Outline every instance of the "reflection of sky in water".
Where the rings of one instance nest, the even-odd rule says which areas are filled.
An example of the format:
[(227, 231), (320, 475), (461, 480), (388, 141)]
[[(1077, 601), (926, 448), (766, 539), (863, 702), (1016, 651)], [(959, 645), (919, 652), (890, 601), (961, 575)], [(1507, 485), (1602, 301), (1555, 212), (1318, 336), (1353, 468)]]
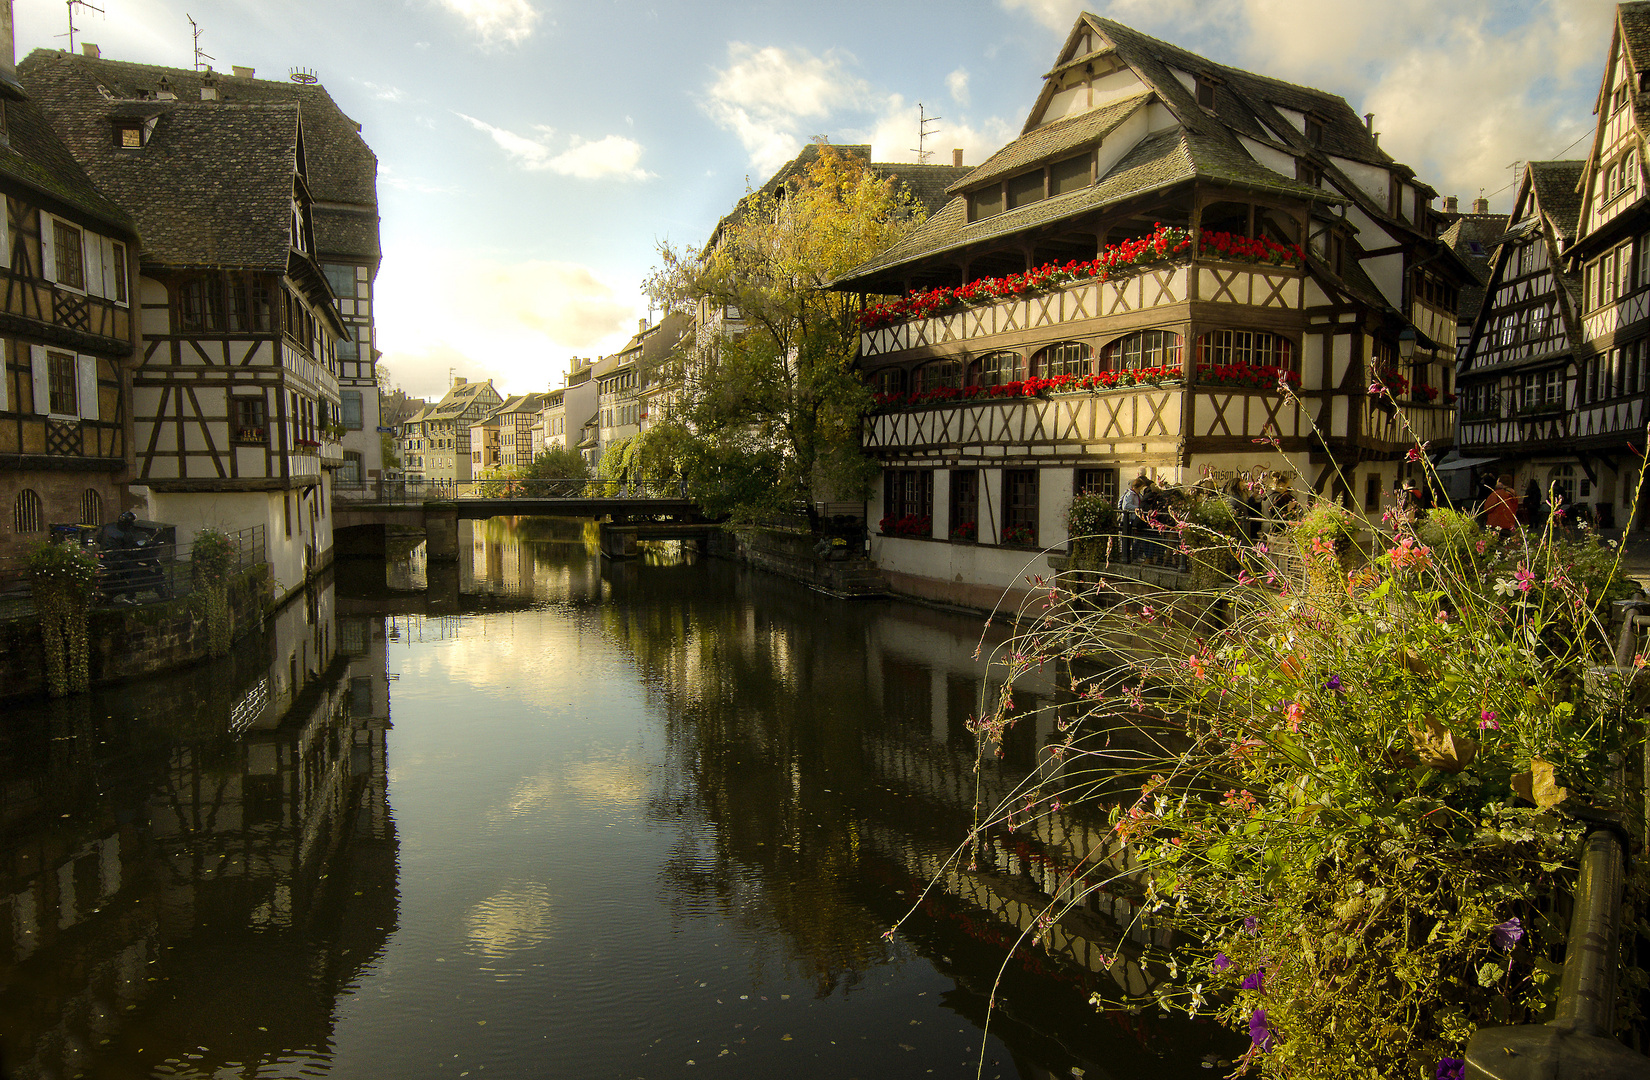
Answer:
[(548, 941), (556, 930), (557, 924), (550, 886), (537, 882), (516, 883), (476, 904), (466, 918), (465, 932), (472, 951), (490, 959), (501, 959), (536, 947)]

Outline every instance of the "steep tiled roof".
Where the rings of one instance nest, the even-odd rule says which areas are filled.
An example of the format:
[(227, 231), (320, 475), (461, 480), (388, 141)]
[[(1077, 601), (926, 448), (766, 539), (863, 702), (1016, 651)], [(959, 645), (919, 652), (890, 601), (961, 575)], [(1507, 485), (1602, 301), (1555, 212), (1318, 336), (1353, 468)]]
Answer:
[(490, 381), (468, 382), (453, 386), (442, 399), (432, 407), (432, 416), (449, 417), (463, 412), (472, 405), (477, 397), (492, 389)]
[(4, 104), (7, 141), (0, 149), (0, 176), (42, 192), (62, 203), (65, 210), (77, 210), (128, 233), (136, 228), (132, 218), (97, 187), (52, 128), (34, 101), (5, 100)]
[(994, 153), (983, 163), (951, 184), (949, 191), (956, 192), (1001, 178), (1033, 164), (1064, 156), (1099, 142), (1149, 99), (1150, 93), (1144, 91), (1120, 101), (1033, 129)]
[[(200, 91), (210, 77), (216, 84), (220, 104), (232, 106), (278, 105), (297, 106), (302, 115), (307, 181), (316, 201), (353, 204), (362, 210), (353, 216), (335, 212), (315, 215), (317, 252), (378, 258), (376, 206), (376, 158), (361, 136), (359, 126), (342, 112), (322, 85), (249, 78), (97, 58), (51, 50), (35, 50), (22, 61), (18, 70), (60, 130), (66, 113), (72, 113), (71, 125), (112, 151), (108, 120), (116, 116), (157, 116), (189, 105), (211, 107), (213, 103), (200, 101)], [(163, 78), (178, 101), (155, 99)], [(79, 138), (69, 138), (73, 151), (85, 162), (85, 150)]]
[(1491, 259), (1495, 246), (1506, 230), (1510, 216), (1495, 214), (1468, 214), (1458, 216), (1439, 236), (1440, 242), (1451, 248), (1476, 277), (1478, 284), (1462, 286), (1459, 291), (1458, 318), (1468, 320), (1475, 317), (1482, 304), (1485, 291), (1483, 283), (1488, 281), (1491, 267)]
[(1177, 129), (1146, 138), (1131, 151), (1096, 185), (969, 223), (966, 198), (957, 195), (945, 208), (892, 248), (847, 273), (832, 286), (882, 291), (872, 279), (896, 267), (949, 251), (1001, 238), (1043, 224), (1080, 215), (1124, 199), (1159, 190), (1199, 177), (1330, 202), (1326, 193), (1278, 175), (1256, 164), (1239, 150), (1225, 146), (1218, 140)]
[(1578, 188), (1586, 163), (1583, 159), (1558, 161), (1532, 161), (1527, 163), (1537, 200), (1544, 215), (1551, 220), (1558, 236), (1567, 244), (1576, 238), (1582, 202)]

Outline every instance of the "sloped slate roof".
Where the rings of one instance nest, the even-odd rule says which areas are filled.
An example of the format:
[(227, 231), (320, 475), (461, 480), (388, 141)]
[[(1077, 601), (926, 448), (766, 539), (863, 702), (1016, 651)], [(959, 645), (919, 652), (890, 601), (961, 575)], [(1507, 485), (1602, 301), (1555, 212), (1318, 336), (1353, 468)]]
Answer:
[(1451, 248), (1476, 277), (1477, 284), (1462, 286), (1459, 291), (1458, 319), (1474, 319), (1482, 305), (1485, 293), (1484, 283), (1489, 279), (1494, 248), (1506, 230), (1509, 220), (1509, 215), (1491, 214), (1471, 214), (1458, 216), (1439, 236), (1440, 242)]
[[(65, 111), (76, 114), (76, 127), (89, 129), (96, 147), (71, 137), (72, 150), (84, 162), (86, 149), (112, 149), (107, 121), (114, 117), (147, 118), (187, 106), (296, 105), (302, 115), (307, 183), (316, 201), (358, 205), (368, 221), (335, 213), (315, 215), (317, 251), (375, 259), (379, 256), (376, 190), (376, 158), (360, 134), (359, 126), (340, 110), (323, 86), (213, 74), (220, 101), (200, 102), (200, 90), (209, 76), (206, 72), (110, 60), (52, 50), (34, 50), (19, 64), (19, 72), (42, 99), (46, 111), (61, 128)], [(178, 101), (157, 100), (155, 96), (164, 77)]]
[(1536, 198), (1544, 215), (1550, 219), (1559, 237), (1567, 243), (1576, 239), (1583, 198), (1577, 189), (1586, 165), (1586, 160), (1564, 160), (1560, 161), (1532, 161), (1527, 163)]
[[(1323, 139), (1317, 148), (1328, 154), (1391, 167), (1394, 161), (1379, 147), (1363, 121), (1343, 98), (1337, 95), (1223, 65), (1109, 19), (1084, 14), (1087, 21), (1115, 44), (1121, 57), (1146, 73), (1189, 128), (1226, 127), (1252, 137), (1278, 138), (1273, 124), (1257, 125), (1257, 112), (1268, 104), (1314, 115), (1324, 123)], [(1218, 82), (1213, 118), (1195, 102), (1191, 92), (1168, 69), (1172, 67), (1195, 75), (1206, 75)], [(1275, 113), (1266, 119), (1280, 122), (1284, 135), (1300, 133)]]
[(453, 387), (432, 408), (432, 416), (439, 416), (444, 418), (461, 413), (473, 403), (475, 398), (492, 387), (490, 382), (468, 382)]
[(0, 176), (49, 195), (68, 208), (80, 211), (125, 233), (135, 232), (135, 224), (131, 216), (99, 189), (59, 137), (34, 101), (5, 100), (4, 104), (6, 129), (9, 136), (6, 145), (0, 147)]
[(1285, 178), (1256, 164), (1243, 153), (1211, 138), (1177, 129), (1143, 139), (1098, 184), (970, 223), (967, 219), (967, 198), (959, 196), (902, 241), (838, 279), (832, 287), (847, 288), (863, 284), (880, 273), (948, 251), (997, 239), (1040, 225), (1072, 217), (1127, 199), (1202, 177), (1322, 201), (1334, 201), (1325, 192)]
[(999, 179), (1037, 163), (1068, 156), (1101, 140), (1151, 98), (1148, 90), (1111, 104), (1055, 121), (1027, 132), (990, 156), (985, 162), (952, 183), (947, 190), (954, 193)]

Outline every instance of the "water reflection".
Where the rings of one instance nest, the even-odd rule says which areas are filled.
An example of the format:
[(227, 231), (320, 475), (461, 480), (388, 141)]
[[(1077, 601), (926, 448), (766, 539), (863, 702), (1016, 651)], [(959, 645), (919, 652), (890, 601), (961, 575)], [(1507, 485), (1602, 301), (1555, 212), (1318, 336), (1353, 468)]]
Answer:
[[(588, 523), (527, 520), (466, 525), (457, 563), (429, 565), (415, 546), (384, 563), (341, 564), (337, 580), (282, 610), (265, 635), (224, 663), (12, 716), (0, 747), (0, 1042), (6, 1078), (250, 1075), (680, 1077), (717, 1062), (739, 1077), (920, 1077), (960, 1073), (984, 1053), (985, 1077), (1199, 1075), (1219, 1035), (1128, 1002), (1163, 974), (1137, 961), (1156, 928), (1126, 886), (1096, 891), (1052, 929), (1048, 948), (1015, 950), (994, 992), (997, 969), (1041, 907), (1122, 865), (1097, 819), (1072, 811), (989, 834), (972, 866), (946, 865), (979, 800), (995, 804), (1028, 777), (1059, 773), (1047, 751), (1064, 694), (1051, 672), (1014, 688), (1027, 719), (976, 776), (967, 719), (997, 687), (976, 659), (978, 620), (888, 603), (850, 604), (666, 546), (618, 565), (595, 556)], [(882, 933), (914, 905), (917, 912), (892, 939)]]
[(0, 863), (0, 1049), (7, 1078), (205, 1075), (280, 1061), (325, 1061), (336, 998), (380, 956), (397, 919), (396, 834), (387, 799), (385, 762), (389, 704), (383, 620), (335, 618), (329, 582), (281, 609), (261, 638), (243, 643), (229, 661), (68, 701), (12, 708), (0, 745), (0, 820), (4, 826), (4, 861)]

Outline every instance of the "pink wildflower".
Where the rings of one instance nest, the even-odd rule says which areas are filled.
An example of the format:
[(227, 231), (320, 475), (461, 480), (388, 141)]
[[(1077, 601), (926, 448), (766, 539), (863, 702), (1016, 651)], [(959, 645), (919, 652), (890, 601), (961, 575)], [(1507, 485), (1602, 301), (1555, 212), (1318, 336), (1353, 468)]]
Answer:
[(1288, 727), (1291, 732), (1298, 732), (1301, 724), (1305, 717), (1305, 707), (1299, 702), (1292, 702), (1286, 708)]
[(1498, 714), (1495, 711), (1485, 710), (1481, 712), (1481, 717), (1478, 725), (1481, 730), (1488, 729), (1495, 730), (1499, 730), (1500, 726), (1497, 719)]
[(1518, 590), (1527, 593), (1531, 590), (1537, 580), (1534, 574), (1528, 568), (1521, 564), (1515, 571), (1515, 578)]

